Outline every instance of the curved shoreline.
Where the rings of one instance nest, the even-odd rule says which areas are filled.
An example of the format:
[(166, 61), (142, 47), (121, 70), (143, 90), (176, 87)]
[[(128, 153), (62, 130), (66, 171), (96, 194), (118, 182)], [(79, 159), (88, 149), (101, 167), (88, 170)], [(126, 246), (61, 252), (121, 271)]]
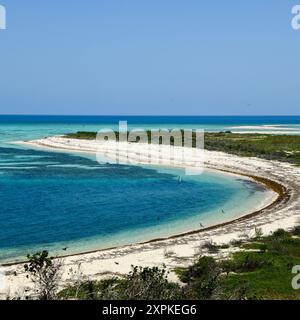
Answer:
[[(271, 209), (278, 204), (285, 202), (289, 200), (290, 196), (286, 188), (282, 185), (274, 181), (260, 177), (238, 174), (234, 172), (226, 171), (226, 172), (237, 175), (242, 176), (248, 177), (254, 180), (258, 183), (263, 185), (277, 193), (278, 195), (275, 200), (263, 208), (258, 210), (241, 216), (228, 221), (215, 224), (211, 226), (180, 233), (165, 237), (158, 238), (154, 238), (150, 240), (138, 242), (131, 244), (127, 244), (118, 246), (114, 246), (106, 248), (82, 251), (77, 253), (72, 253), (64, 255), (57, 255), (55, 258), (57, 259), (80, 256), (87, 254), (98, 253), (104, 252), (116, 249), (123, 249), (127, 247), (135, 246), (139, 245), (143, 245), (180, 238), (186, 236), (198, 234), (208, 231), (218, 229), (232, 224), (240, 221), (244, 221), (250, 218), (257, 216), (261, 214), (266, 210)], [(20, 265), (29, 261), (27, 260), (22, 261), (7, 263), (0, 263), (0, 266), (7, 267), (16, 265)]]
[[(201, 229), (178, 234), (163, 238), (156, 238), (149, 241), (71, 254), (60, 255), (64, 265), (61, 286), (69, 284), (72, 279), (68, 271), (71, 267), (74, 271), (80, 266), (82, 274), (90, 279), (98, 280), (106, 277), (117, 276), (128, 273), (133, 265), (145, 267), (160, 267), (164, 264), (170, 272), (169, 276), (171, 280), (176, 281), (178, 277), (171, 271), (178, 267), (186, 267), (195, 262), (199, 255), (205, 255), (209, 254), (203, 245), (208, 241), (220, 245), (229, 243), (233, 240), (242, 239), (253, 236), (256, 228), (261, 228), (263, 235), (267, 235), (279, 228), (289, 230), (300, 224), (300, 168), (287, 163), (251, 157), (242, 157), (215, 151), (205, 151), (207, 156), (204, 166), (210, 170), (216, 170), (246, 177), (263, 185), (277, 194), (276, 199), (267, 205), (261, 204), (263, 208), (226, 222)], [(33, 284), (26, 277), (23, 266), (23, 262), (0, 264), (0, 272), (4, 274), (7, 290), (0, 292), (0, 297), (6, 297), (6, 292), (23, 297), (33, 290)], [(37, 149), (69, 151), (79, 153), (95, 153), (89, 141), (70, 141), (71, 146), (75, 146), (74, 150), (68, 150), (65, 145), (65, 141), (58, 137), (54, 137), (39, 140), (38, 143), (27, 142), (18, 144), (29, 145)], [(222, 249), (216, 254), (218, 258), (224, 258), (234, 251), (234, 247), (231, 246), (227, 249)], [(45, 143), (49, 146), (39, 145)], [(172, 254), (167, 253), (170, 249)]]
[[(230, 220), (214, 224), (210, 226), (199, 229), (192, 230), (164, 237), (154, 238), (149, 240), (137, 242), (130, 244), (126, 244), (118, 246), (114, 246), (100, 249), (86, 250), (75, 253), (72, 253), (64, 255), (57, 255), (56, 258), (65, 258), (100, 252), (104, 252), (116, 249), (121, 249), (134, 246), (143, 245), (180, 238), (186, 236), (198, 234), (212, 230), (218, 229), (238, 222), (243, 221), (261, 214), (266, 210), (270, 210), (277, 205), (289, 200), (290, 196), (285, 186), (272, 180), (262, 177), (240, 173), (228, 170), (211, 168), (207, 167), (212, 170), (236, 175), (242, 177), (246, 177), (265, 187), (266, 189), (271, 190), (277, 194), (277, 197), (270, 203), (258, 210), (230, 219)], [(29, 145), (40, 147), (50, 150), (52, 149), (64, 151), (79, 151), (71, 148), (61, 148), (33, 141), (30, 142), (17, 142), (18, 144)], [(0, 263), (0, 266), (11, 266), (23, 264), (27, 262), (26, 260), (16, 262)], [(78, 152), (90, 153), (92, 151), (82, 150)]]
[[(249, 175), (245, 175), (231, 171), (224, 170), (220, 170), (212, 169), (215, 171), (219, 171), (229, 173), (231, 174), (249, 178), (259, 184), (270, 190), (274, 191), (277, 195), (276, 199), (262, 208), (253, 212), (239, 216), (240, 217), (235, 218), (206, 227), (189, 231), (183, 232), (165, 237), (155, 238), (149, 240), (137, 242), (131, 244), (127, 244), (99, 249), (81, 251), (77, 253), (72, 253), (64, 255), (57, 255), (55, 258), (59, 259), (64, 258), (100, 252), (104, 252), (116, 249), (121, 249), (137, 245), (143, 245), (148, 244), (180, 238), (186, 236), (198, 234), (208, 231), (218, 229), (227, 226), (236, 222), (243, 221), (261, 214), (266, 210), (270, 209), (280, 203), (284, 201), (288, 201), (289, 195), (286, 187), (274, 181), (265, 178), (254, 176)], [(6, 267), (11, 266), (25, 264), (29, 260), (21, 260), (23, 261), (14, 262), (0, 263), (0, 266)]]

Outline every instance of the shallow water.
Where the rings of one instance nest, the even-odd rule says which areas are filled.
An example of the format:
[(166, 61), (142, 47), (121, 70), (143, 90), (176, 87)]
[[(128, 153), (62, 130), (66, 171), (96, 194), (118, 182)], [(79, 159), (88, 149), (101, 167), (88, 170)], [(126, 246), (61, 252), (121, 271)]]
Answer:
[[(95, 162), (93, 155), (81, 155), (69, 153), (40, 151), (18, 147), (9, 143), (16, 140), (31, 139), (54, 134), (58, 134), (85, 129), (90, 130), (100, 129), (96, 124), (69, 123), (67, 128), (61, 124), (41, 123), (0, 123), (0, 247), (0, 261), (16, 261), (24, 258), (27, 253), (45, 249), (49, 250), (53, 253), (74, 253), (143, 241), (200, 228), (200, 224), (206, 226), (232, 218), (252, 208), (265, 198), (265, 189), (253, 183), (236, 176), (212, 172), (206, 172), (200, 176), (185, 176), (183, 170), (142, 166), (119, 165)], [(67, 251), (62, 251), (63, 247), (68, 247)]]

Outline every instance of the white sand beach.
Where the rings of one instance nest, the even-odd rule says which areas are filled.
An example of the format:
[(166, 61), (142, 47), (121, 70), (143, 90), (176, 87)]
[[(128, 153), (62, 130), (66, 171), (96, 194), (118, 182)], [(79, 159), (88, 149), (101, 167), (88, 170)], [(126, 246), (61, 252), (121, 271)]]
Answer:
[[(224, 171), (245, 176), (262, 178), (279, 184), (283, 187), (281, 194), (271, 191), (266, 193), (266, 199), (250, 212), (245, 213), (246, 217), (242, 217), (231, 222), (222, 224), (213, 228), (199, 230), (165, 239), (156, 240), (151, 242), (69, 256), (62, 258), (64, 265), (64, 272), (62, 286), (71, 281), (70, 269), (77, 270), (79, 266), (83, 277), (90, 279), (99, 279), (107, 276), (124, 274), (130, 271), (131, 265), (148, 266), (161, 266), (165, 264), (170, 271), (175, 267), (189, 265), (201, 254), (207, 253), (201, 247), (206, 241), (212, 241), (218, 244), (228, 243), (232, 240), (253, 235), (255, 228), (261, 228), (266, 235), (279, 228), (289, 229), (300, 223), (300, 168), (294, 166), (287, 163), (266, 160), (257, 158), (241, 157), (220, 152), (204, 151), (205, 168)], [(116, 148), (112, 143), (101, 146), (93, 140), (81, 140), (58, 137), (50, 137), (43, 139), (21, 143), (36, 148), (41, 148), (70, 151), (94, 153), (105, 153), (113, 158)], [(23, 270), (23, 264), (0, 266), (0, 298), (11, 296), (23, 297), (29, 294), (33, 289), (32, 283), (27, 279)], [(130, 144), (130, 153), (126, 152), (129, 146), (124, 143), (119, 149), (119, 156), (125, 160), (137, 163), (147, 163), (149, 155), (149, 146), (144, 144)], [(173, 162), (173, 166), (183, 166), (176, 157)], [(227, 255), (232, 249), (224, 250), (217, 255)], [(166, 146), (160, 146), (161, 150), (151, 151), (161, 153)], [(176, 275), (171, 272), (170, 278), (176, 281)], [(162, 156), (162, 165), (169, 165)], [(191, 161), (190, 167), (194, 166)]]

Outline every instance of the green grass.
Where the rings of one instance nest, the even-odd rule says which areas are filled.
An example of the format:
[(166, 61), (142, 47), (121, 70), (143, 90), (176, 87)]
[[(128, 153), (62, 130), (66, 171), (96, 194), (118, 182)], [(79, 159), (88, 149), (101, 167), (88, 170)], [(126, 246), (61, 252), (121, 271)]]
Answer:
[(292, 288), (291, 283), (293, 276), (291, 272), (292, 265), (300, 265), (300, 258), (280, 255), (275, 253), (239, 253), (234, 255), (233, 259), (242, 260), (247, 256), (251, 259), (257, 259), (257, 255), (261, 261), (266, 264), (261, 267), (257, 267), (255, 270), (241, 272), (234, 274), (230, 274), (223, 279), (223, 284), (227, 291), (230, 292), (243, 283), (247, 283), (247, 299), (278, 299), (283, 300), (290, 299), (288, 300), (300, 299), (300, 292)]
[[(300, 265), (300, 239), (292, 237), (292, 233), (285, 233), (277, 235), (275, 232), (272, 236), (262, 238), (259, 242), (254, 240), (241, 247), (245, 249), (259, 250), (255, 252), (251, 251), (243, 251), (232, 254), (231, 258), (220, 263), (229, 275), (223, 276), (222, 283), (226, 292), (231, 292), (243, 283), (247, 284), (247, 298), (252, 299), (273, 299), (288, 300), (300, 299), (300, 291), (292, 289), (291, 282), (294, 276), (291, 271), (294, 265)], [(264, 248), (264, 251), (259, 251), (260, 246)]]
[[(237, 134), (221, 132), (219, 133), (205, 133), (205, 148), (208, 150), (221, 151), (241, 156), (249, 156), (258, 157), (269, 160), (276, 160), (291, 163), (296, 165), (300, 165), (300, 136), (284, 135), (250, 134)], [(96, 138), (96, 132), (77, 132), (65, 135), (66, 138), (85, 139), (89, 139), (91, 140)], [(147, 130), (148, 137), (150, 138), (151, 132)], [(193, 139), (193, 145), (195, 145), (195, 133)], [(118, 134), (116, 131), (116, 136), (118, 140)], [(171, 137), (171, 144), (173, 143), (173, 139)]]
[(282, 135), (245, 134), (215, 133), (207, 133), (205, 136), (205, 147), (209, 150), (222, 151), (242, 156), (251, 156), (260, 157), (265, 159), (282, 161), (300, 165), (300, 136)]
[[(296, 227), (293, 231), (287, 232), (281, 229), (275, 231), (272, 235), (250, 240), (245, 243), (240, 244), (241, 251), (234, 252), (226, 259), (218, 261), (215, 267), (221, 269), (221, 274), (218, 283), (219, 298), (224, 299), (235, 299), (238, 295), (239, 299), (254, 299), (277, 300), (300, 300), (300, 290), (293, 289), (291, 283), (294, 276), (291, 271), (294, 265), (300, 265), (300, 238), (294, 234), (299, 234), (299, 227)], [(197, 268), (202, 258), (198, 262), (187, 268), (177, 268), (174, 270), (183, 282), (189, 284), (191, 280), (196, 283), (207, 275), (207, 270), (205, 275), (198, 267), (198, 273), (191, 273), (191, 270)], [(235, 295), (238, 292), (242, 292), (242, 294)], [(201, 264), (203, 271), (203, 261)]]

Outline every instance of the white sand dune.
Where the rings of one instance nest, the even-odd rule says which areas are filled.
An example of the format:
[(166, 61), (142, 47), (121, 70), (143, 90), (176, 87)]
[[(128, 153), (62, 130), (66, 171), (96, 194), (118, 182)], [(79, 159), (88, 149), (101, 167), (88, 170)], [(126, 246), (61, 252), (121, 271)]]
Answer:
[[(75, 269), (80, 265), (84, 277), (91, 279), (98, 279), (112, 275), (128, 273), (132, 265), (149, 266), (161, 266), (165, 264), (170, 271), (173, 267), (190, 265), (201, 253), (205, 253), (200, 245), (210, 240), (218, 244), (227, 243), (242, 236), (253, 235), (256, 227), (262, 228), (265, 235), (279, 228), (289, 229), (299, 223), (300, 213), (300, 168), (281, 162), (231, 155), (221, 152), (205, 151), (205, 167), (216, 170), (223, 170), (237, 174), (262, 177), (278, 183), (285, 187), (285, 193), (273, 205), (268, 206), (274, 199), (274, 193), (265, 193), (268, 195), (265, 203), (259, 205), (253, 211), (264, 208), (254, 215), (249, 215), (245, 218), (236, 220), (229, 224), (222, 225), (211, 229), (199, 231), (170, 238), (142, 244), (136, 244), (113, 249), (99, 251), (70, 256), (63, 258), (64, 268), (63, 285), (71, 281), (68, 270), (71, 268)], [(32, 147), (60, 150), (70, 150), (78, 152), (104, 152), (109, 156), (113, 156), (115, 149), (113, 145), (100, 146), (94, 141), (88, 140), (66, 139), (62, 137), (52, 137), (39, 140), (22, 143)], [(0, 266), (0, 282), (3, 278), (5, 283), (0, 286), (0, 297), (4, 298), (8, 295), (22, 297), (33, 291), (32, 283), (26, 279), (22, 265)], [(125, 145), (121, 148), (120, 156), (128, 160), (147, 163), (147, 158), (149, 154), (149, 146), (134, 144), (135, 153), (132, 148), (129, 154), (125, 152)], [(182, 165), (179, 160), (175, 160), (173, 165)], [(177, 277), (171, 272), (170, 276), (173, 281)], [(225, 255), (229, 252), (223, 249), (221, 255)], [(153, 152), (164, 152), (157, 150)], [(167, 146), (162, 146), (163, 150)]]
[(233, 132), (233, 133), (246, 134), (270, 134), (275, 135), (273, 134), (284, 135), (300, 135), (300, 126), (298, 125), (291, 125), (293, 126), (285, 125), (245, 125), (241, 126), (232, 126), (227, 129)]

